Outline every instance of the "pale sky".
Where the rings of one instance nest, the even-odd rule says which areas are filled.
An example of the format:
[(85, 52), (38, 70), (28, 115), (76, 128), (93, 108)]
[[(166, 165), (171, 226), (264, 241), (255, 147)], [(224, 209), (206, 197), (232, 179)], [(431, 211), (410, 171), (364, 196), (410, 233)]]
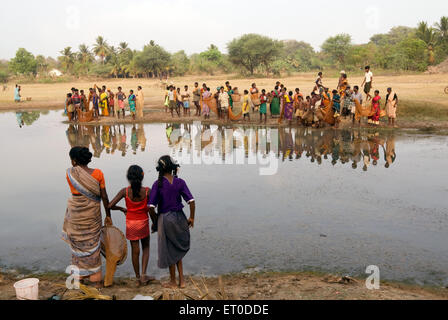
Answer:
[(419, 21), (424, 20), (433, 25), (443, 15), (448, 15), (448, 0), (407, 1), (403, 0), (387, 0), (365, 1), (356, 0), (334, 1), (327, 0), (313, 1), (260, 0), (256, 1), (237, 0), (211, 1), (187, 0), (80, 0), (76, 1), (52, 0), (31, 1), (31, 0), (2, 1), (0, 16), (0, 29), (3, 35), (3, 39), (0, 49), (0, 59), (11, 59), (19, 47), (23, 47), (35, 54), (56, 57), (64, 47), (71, 46), (76, 51), (80, 43), (87, 43), (90, 47), (98, 35), (103, 35), (109, 44), (117, 46), (120, 41), (127, 41), (132, 49), (140, 49), (152, 39), (172, 53), (184, 49), (188, 54), (204, 51), (212, 42), (225, 52), (227, 42), (246, 33), (258, 33), (277, 39), (293, 39), (306, 41), (318, 50), (325, 39), (339, 33), (349, 33), (353, 38), (353, 43), (366, 43), (373, 34), (388, 32), (391, 27), (401, 25), (415, 27)]

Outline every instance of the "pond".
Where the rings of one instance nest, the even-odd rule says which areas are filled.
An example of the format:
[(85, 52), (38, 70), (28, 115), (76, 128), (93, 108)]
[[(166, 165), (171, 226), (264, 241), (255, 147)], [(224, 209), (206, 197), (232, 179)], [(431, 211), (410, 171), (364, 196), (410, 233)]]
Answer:
[[(365, 276), (366, 266), (375, 265), (379, 267), (382, 279), (441, 285), (448, 284), (448, 168), (448, 137), (435, 135), (371, 130), (317, 130), (301, 128), (227, 127), (195, 124), (150, 124), (103, 126), (71, 126), (63, 124), (61, 111), (0, 113), (0, 149), (2, 153), (0, 196), (0, 266), (35, 271), (63, 271), (70, 263), (70, 250), (60, 237), (69, 191), (64, 172), (70, 165), (68, 154), (71, 147), (77, 145), (89, 146), (94, 154), (92, 166), (103, 170), (110, 199), (127, 184), (126, 171), (131, 164), (141, 165), (146, 173), (145, 185), (151, 185), (156, 178), (155, 163), (161, 155), (170, 154), (181, 163), (180, 177), (186, 180), (197, 202), (197, 222), (192, 234), (192, 248), (184, 262), (187, 273), (211, 275), (242, 271), (250, 268), (279, 271), (315, 270)], [(157, 239), (152, 235), (150, 273), (159, 277), (167, 272), (156, 268)], [(114, 224), (124, 231), (126, 218), (118, 212), (113, 212)], [(130, 258), (116, 273), (123, 276), (133, 275)]]

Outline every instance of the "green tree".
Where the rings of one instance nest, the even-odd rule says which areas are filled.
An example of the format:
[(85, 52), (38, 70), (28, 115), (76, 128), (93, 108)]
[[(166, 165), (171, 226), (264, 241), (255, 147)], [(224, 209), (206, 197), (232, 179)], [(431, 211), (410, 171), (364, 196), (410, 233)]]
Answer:
[(150, 44), (145, 46), (142, 52), (138, 53), (135, 58), (136, 59), (135, 64), (139, 71), (149, 77), (157, 76), (166, 71), (169, 66), (171, 56), (166, 50), (152, 41)]
[(352, 46), (351, 41), (351, 36), (347, 34), (340, 34), (329, 38), (323, 43), (321, 47), (323, 52), (330, 57), (331, 61), (341, 67), (345, 67), (346, 63), (346, 58)]
[(424, 41), (427, 47), (428, 55), (428, 60), (429, 64), (433, 64), (435, 62), (434, 47), (436, 43), (436, 33), (434, 29), (433, 28), (428, 26), (427, 22), (420, 22), (417, 29), (416, 35), (420, 40)]
[(174, 53), (171, 58), (171, 63), (173, 70), (174, 75), (181, 76), (188, 72), (188, 71), (190, 67), (190, 61), (188, 57), (185, 52), (185, 51), (181, 50), (181, 51)]
[(96, 42), (93, 46), (93, 51), (96, 56), (100, 58), (102, 64), (103, 63), (104, 64), (106, 56), (107, 56), (109, 51), (109, 47), (106, 40), (101, 36), (98, 36), (96, 40)]
[(390, 58), (389, 68), (393, 68), (399, 70), (423, 71), (427, 69), (428, 65), (427, 54), (427, 47), (426, 43), (422, 40), (414, 38), (407, 38), (398, 44), (395, 49), (391, 54), (389, 60)]
[(37, 71), (37, 62), (33, 54), (29, 52), (23, 48), (19, 48), (16, 53), (16, 56), (10, 61), (9, 66), (12, 71), (16, 74), (23, 75), (30, 75), (28, 74), (36, 75)]
[(38, 74), (43, 73), (47, 73), (48, 71), (48, 63), (46, 59), (43, 55), (38, 55), (37, 57), (36, 55), (37, 71)]
[(75, 62), (75, 55), (72, 51), (72, 47), (67, 47), (60, 51), (61, 55), (62, 56), (58, 57), (64, 71), (70, 73), (74, 72), (73, 71), (74, 66)]
[(317, 56), (312, 46), (308, 43), (301, 41), (291, 40), (283, 41), (284, 46), (283, 53), (285, 61), (291, 65), (295, 70), (304, 72), (317, 67), (316, 65), (313, 65), (313, 62)]
[(281, 55), (282, 43), (279, 42), (268, 37), (256, 34), (247, 34), (233, 40), (227, 45), (230, 61), (237, 66), (240, 66), (247, 70), (252, 76), (256, 69), (263, 65), (266, 70), (269, 70), (272, 63), (274, 61)]
[(444, 16), (440, 18), (440, 22), (438, 22), (435, 24), (435, 28), (437, 32), (439, 40), (439, 42), (444, 43), (448, 43), (448, 17), (446, 16)]
[(386, 34), (377, 34), (371, 37), (370, 41), (378, 46), (395, 45), (399, 43), (407, 38), (415, 35), (416, 29), (414, 28), (403, 26), (398, 26), (393, 28)]
[(200, 53), (201, 58), (203, 58), (209, 61), (214, 62), (217, 64), (219, 64), (222, 58), (222, 54), (219, 50), (218, 47), (212, 44), (211, 44), (209, 48), (205, 51)]

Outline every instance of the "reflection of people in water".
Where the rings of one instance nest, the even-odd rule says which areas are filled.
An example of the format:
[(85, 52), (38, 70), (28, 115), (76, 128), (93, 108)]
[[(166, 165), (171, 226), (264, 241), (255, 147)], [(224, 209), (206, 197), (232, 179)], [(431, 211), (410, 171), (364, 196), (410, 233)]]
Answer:
[(24, 125), (23, 117), (22, 112), (16, 112), (16, 116), (19, 127), (22, 128)]
[(383, 146), (383, 148), (385, 157), (386, 165), (385, 163), (385, 168), (389, 168), (394, 162), (396, 160), (395, 145), (395, 138), (393, 134), (392, 134), (388, 136), (386, 142), (386, 146), (385, 151)]
[(134, 124), (131, 133), (131, 146), (134, 155), (137, 154), (138, 145), (137, 130)]
[(126, 155), (127, 150), (128, 146), (126, 142), (127, 142), (126, 128), (124, 124), (123, 127), (123, 133), (122, 133), (119, 125), (119, 130), (118, 134), (120, 145), (119, 150), (121, 151), (122, 157), (125, 157)]
[(146, 148), (147, 140), (145, 135), (144, 126), (143, 124), (139, 124), (138, 126), (137, 133), (138, 143), (140, 147), (142, 152), (144, 152)]

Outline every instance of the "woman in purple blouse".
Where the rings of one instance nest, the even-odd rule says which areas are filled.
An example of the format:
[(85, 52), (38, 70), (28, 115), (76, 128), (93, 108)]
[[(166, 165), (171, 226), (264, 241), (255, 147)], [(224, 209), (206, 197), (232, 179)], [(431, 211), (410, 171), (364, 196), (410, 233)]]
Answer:
[[(149, 200), (150, 214), (154, 223), (153, 228), (153, 232), (158, 231), (158, 265), (160, 269), (169, 268), (170, 274), (170, 282), (162, 285), (165, 287), (172, 288), (177, 287), (175, 270), (177, 265), (179, 276), (179, 288), (185, 288), (182, 260), (190, 248), (190, 233), (189, 228), (194, 228), (195, 208), (195, 201), (187, 186), (185, 181), (177, 177), (177, 173), (179, 166), (172, 160), (170, 156), (164, 156), (159, 159), (156, 170), (159, 172), (159, 178), (153, 185)], [(190, 218), (187, 220), (183, 210), (182, 198), (190, 205)], [(155, 210), (156, 206), (158, 210), (157, 216)]]

